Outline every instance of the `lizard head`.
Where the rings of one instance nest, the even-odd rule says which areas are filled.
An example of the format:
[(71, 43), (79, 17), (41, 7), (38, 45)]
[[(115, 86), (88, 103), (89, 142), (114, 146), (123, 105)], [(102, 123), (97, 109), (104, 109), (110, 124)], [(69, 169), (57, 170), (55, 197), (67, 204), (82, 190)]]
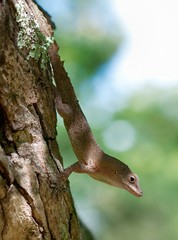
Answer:
[(103, 159), (99, 162), (98, 167), (98, 171), (88, 174), (92, 177), (97, 180), (108, 184), (117, 187), (121, 188), (126, 190), (132, 194), (140, 198), (143, 194), (141, 189), (139, 185), (139, 180), (137, 175), (131, 171), (129, 167), (124, 163), (117, 159), (108, 155), (104, 154), (104, 155)]
[(128, 191), (134, 195), (138, 197), (140, 197), (144, 194), (143, 193), (139, 185), (139, 181), (138, 176), (134, 173), (133, 173), (130, 171), (129, 173), (125, 175), (122, 179), (122, 188), (126, 189)]
[(109, 166), (107, 166), (108, 172), (110, 167), (110, 182), (107, 182), (110, 184), (114, 186), (122, 188), (126, 190), (132, 194), (138, 197), (141, 197), (143, 194), (139, 184), (139, 179), (137, 175), (131, 171), (129, 167), (124, 163), (117, 159), (111, 156), (105, 155), (109, 161), (107, 161)]
[(110, 162), (112, 162), (112, 166), (110, 170), (111, 170), (113, 178), (111, 181), (111, 185), (122, 188), (126, 190), (132, 194), (138, 197), (141, 197), (143, 194), (139, 184), (139, 179), (137, 175), (131, 171), (129, 167), (124, 163), (117, 159), (113, 157), (109, 156), (110, 158)]
[[(138, 197), (144, 196), (143, 195), (143, 193), (140, 187), (139, 183), (139, 179), (137, 175), (131, 171), (129, 167), (124, 163), (118, 160), (117, 161), (118, 165), (117, 163), (118, 168), (113, 169), (114, 174), (113, 179), (114, 181), (112, 182), (114, 186), (122, 188), (126, 190), (132, 194)], [(115, 166), (116, 168), (116, 165)]]

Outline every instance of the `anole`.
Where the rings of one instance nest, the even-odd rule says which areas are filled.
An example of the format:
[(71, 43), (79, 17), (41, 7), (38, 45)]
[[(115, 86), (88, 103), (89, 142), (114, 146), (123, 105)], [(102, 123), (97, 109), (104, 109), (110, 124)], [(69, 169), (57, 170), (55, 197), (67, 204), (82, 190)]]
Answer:
[[(117, 159), (111, 156), (106, 154), (99, 146), (96, 142), (89, 125), (81, 109), (74, 92), (73, 88), (69, 79), (57, 55), (56, 49), (56, 45), (54, 45), (54, 49), (49, 52), (50, 57), (53, 68), (55, 81), (57, 86), (55, 90), (55, 101), (57, 110), (60, 115), (63, 119), (73, 150), (78, 160), (78, 161), (64, 170), (64, 173), (66, 180), (72, 172), (85, 173), (97, 180), (108, 184), (117, 187), (125, 189), (137, 197), (141, 197), (143, 194), (141, 189), (139, 185), (139, 180), (137, 175), (131, 171), (129, 167), (124, 163)], [(65, 91), (68, 88), (69, 99), (65, 94)], [(61, 81), (61, 77), (64, 79)]]

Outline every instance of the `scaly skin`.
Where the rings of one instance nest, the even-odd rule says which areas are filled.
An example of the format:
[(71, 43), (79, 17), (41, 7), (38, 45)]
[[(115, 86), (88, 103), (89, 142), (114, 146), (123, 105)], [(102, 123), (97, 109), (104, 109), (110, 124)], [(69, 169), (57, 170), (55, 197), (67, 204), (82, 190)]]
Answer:
[(115, 158), (104, 153), (97, 144), (93, 136), (92, 132), (86, 119), (78, 103), (73, 87), (60, 59), (58, 55), (58, 47), (55, 41), (50, 48), (49, 51), (50, 60), (53, 70), (54, 77), (57, 88), (55, 88), (55, 92), (56, 106), (58, 112), (64, 120), (64, 123), (70, 139), (71, 144), (76, 155), (79, 161), (65, 169), (63, 175), (65, 180), (73, 172), (82, 173), (86, 173), (96, 180), (101, 181), (114, 186), (125, 189), (131, 193), (136, 196), (141, 197), (143, 194), (139, 186), (139, 181), (137, 175), (132, 172), (126, 164)]
[(96, 142), (93, 135), (88, 123), (78, 103), (71, 106), (68, 104), (62, 102), (60, 95), (56, 88), (55, 93), (56, 107), (58, 112), (62, 117), (75, 154), (78, 159), (78, 161), (64, 170), (65, 177), (67, 178), (73, 172), (81, 173), (85, 173), (89, 175), (93, 178), (97, 180), (108, 184), (117, 187), (125, 189), (137, 197), (141, 197), (143, 194), (140, 188), (139, 184), (139, 180), (136, 174), (131, 171), (128, 166), (119, 160), (115, 158), (104, 153), (100, 148)]

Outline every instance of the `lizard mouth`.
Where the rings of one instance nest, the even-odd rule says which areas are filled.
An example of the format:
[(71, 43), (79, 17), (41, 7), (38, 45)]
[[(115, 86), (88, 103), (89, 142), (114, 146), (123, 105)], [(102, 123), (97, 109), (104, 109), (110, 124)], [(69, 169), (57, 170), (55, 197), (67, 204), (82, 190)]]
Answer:
[(133, 194), (134, 195), (138, 197), (144, 196), (143, 195), (143, 193), (140, 187), (139, 186), (131, 185), (125, 185), (126, 190)]

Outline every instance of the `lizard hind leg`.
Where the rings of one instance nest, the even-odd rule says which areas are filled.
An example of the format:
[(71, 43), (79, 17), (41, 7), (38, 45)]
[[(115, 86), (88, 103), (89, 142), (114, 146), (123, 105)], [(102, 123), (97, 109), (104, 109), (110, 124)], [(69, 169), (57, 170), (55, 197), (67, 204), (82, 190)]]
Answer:
[(72, 115), (72, 111), (71, 107), (67, 104), (62, 102), (62, 100), (59, 92), (56, 87), (54, 87), (55, 99), (55, 104), (57, 111), (61, 117), (65, 119), (70, 117)]

